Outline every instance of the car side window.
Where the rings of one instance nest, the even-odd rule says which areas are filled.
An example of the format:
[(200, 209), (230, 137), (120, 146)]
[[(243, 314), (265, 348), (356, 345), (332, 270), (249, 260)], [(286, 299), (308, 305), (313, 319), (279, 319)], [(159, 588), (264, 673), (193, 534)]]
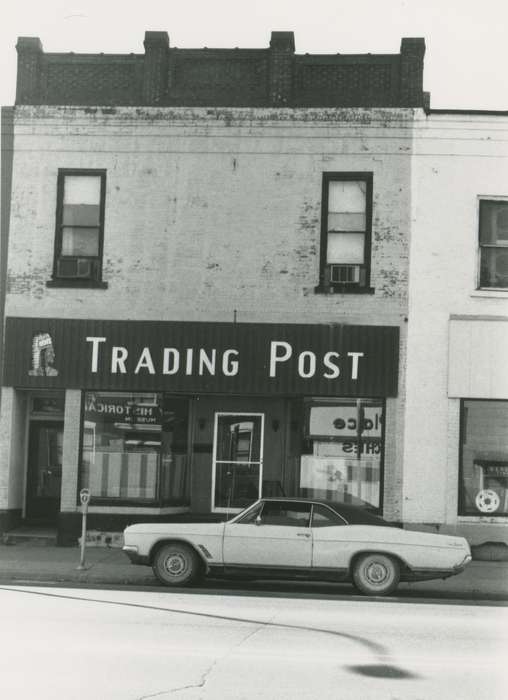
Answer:
[(312, 512), (312, 528), (322, 527), (341, 526), (347, 524), (339, 515), (326, 506), (319, 504), (314, 504)]
[(273, 502), (269, 501), (264, 503), (261, 519), (263, 525), (275, 525), (301, 527), (309, 527), (311, 505), (304, 503), (299, 503)]

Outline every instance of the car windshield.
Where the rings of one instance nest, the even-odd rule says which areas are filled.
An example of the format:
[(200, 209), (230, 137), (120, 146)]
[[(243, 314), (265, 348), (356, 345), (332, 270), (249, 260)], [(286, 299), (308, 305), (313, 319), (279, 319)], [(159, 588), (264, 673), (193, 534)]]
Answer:
[(263, 506), (263, 502), (261, 501), (254, 504), (251, 504), (239, 513), (235, 515), (230, 519), (226, 522), (240, 522), (245, 523), (254, 522), (256, 518), (261, 511)]

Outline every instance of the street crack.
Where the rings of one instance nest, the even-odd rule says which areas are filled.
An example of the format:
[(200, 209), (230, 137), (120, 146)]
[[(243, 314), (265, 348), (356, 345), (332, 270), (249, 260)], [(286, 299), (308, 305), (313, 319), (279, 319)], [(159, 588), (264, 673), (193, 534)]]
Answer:
[(202, 674), (199, 683), (191, 684), (161, 691), (142, 696), (137, 700), (149, 700), (149, 699), (173, 694), (177, 692), (193, 689), (197, 689), (204, 688), (212, 671), (219, 661), (217, 658)]

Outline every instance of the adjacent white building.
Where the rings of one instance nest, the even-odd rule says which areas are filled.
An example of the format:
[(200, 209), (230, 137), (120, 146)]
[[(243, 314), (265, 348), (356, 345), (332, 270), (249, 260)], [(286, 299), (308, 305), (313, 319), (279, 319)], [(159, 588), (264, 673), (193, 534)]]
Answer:
[(414, 525), (431, 524), (438, 530), (463, 533), (474, 545), (486, 542), (508, 542), (508, 123), (507, 113), (432, 111), (416, 118), (412, 172), (412, 216), (409, 273), (409, 300), (406, 381), (406, 426), (404, 450), (403, 521)]

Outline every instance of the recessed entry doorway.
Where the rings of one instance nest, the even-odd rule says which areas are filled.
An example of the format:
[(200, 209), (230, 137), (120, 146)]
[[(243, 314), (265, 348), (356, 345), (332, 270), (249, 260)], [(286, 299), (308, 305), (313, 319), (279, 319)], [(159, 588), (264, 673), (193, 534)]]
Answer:
[(56, 524), (60, 508), (62, 473), (62, 462), (64, 425), (63, 421), (56, 421), (31, 421), (29, 428), (29, 438), (26, 507), (26, 521)]

